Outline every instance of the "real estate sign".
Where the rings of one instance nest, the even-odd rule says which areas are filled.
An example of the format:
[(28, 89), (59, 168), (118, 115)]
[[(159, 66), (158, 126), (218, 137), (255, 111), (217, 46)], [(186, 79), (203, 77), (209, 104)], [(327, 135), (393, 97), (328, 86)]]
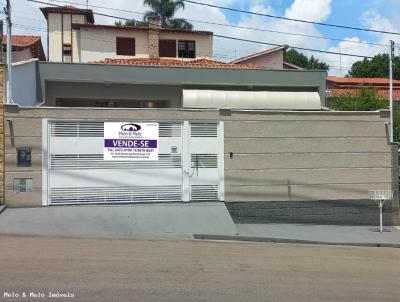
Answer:
[(159, 124), (157, 123), (109, 122), (104, 122), (104, 160), (113, 161), (137, 161), (158, 160), (159, 146)]

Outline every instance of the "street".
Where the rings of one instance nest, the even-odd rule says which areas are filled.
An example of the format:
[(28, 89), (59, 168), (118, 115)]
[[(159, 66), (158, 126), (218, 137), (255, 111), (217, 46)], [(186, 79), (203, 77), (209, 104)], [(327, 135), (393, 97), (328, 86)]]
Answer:
[[(399, 301), (400, 293), (400, 273), (399, 269), (400, 249), (309, 245), (298, 245), (234, 242), (115, 240), (54, 238), (46, 237), (22, 237), (0, 236), (0, 285), (1, 301), (175, 301), (378, 301)], [(49, 291), (53, 297), (49, 299)]]

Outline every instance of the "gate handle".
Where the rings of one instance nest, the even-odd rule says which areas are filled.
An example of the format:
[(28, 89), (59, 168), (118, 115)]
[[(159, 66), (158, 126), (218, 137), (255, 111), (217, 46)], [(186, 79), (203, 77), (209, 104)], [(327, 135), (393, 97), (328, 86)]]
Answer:
[(196, 174), (198, 177), (199, 173), (199, 165), (198, 156), (196, 153), (196, 163), (195, 161), (196, 165), (195, 163), (196, 170)]

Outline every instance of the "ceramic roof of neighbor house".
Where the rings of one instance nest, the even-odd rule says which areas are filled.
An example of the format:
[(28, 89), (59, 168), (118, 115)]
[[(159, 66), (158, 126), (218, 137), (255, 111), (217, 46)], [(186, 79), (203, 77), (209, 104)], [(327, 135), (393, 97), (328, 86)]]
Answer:
[(63, 6), (41, 7), (40, 9), (47, 20), (49, 12), (50, 13), (64, 13), (84, 15), (86, 16), (87, 22), (92, 23), (94, 23), (94, 15), (92, 10), (90, 9), (83, 9), (70, 5), (66, 5), (64, 6)]
[[(330, 97), (337, 97), (347, 95), (356, 95), (360, 92), (358, 88), (332, 88), (327, 90)], [(389, 89), (377, 89), (376, 94), (381, 98), (385, 99), (389, 99)], [(393, 90), (393, 98), (396, 100), (400, 100), (400, 89), (398, 88)]]
[(229, 69), (261, 69), (260, 67), (250, 64), (235, 64), (222, 62), (204, 58), (200, 59), (189, 60), (175, 59), (168, 59), (160, 58), (154, 59), (142, 58), (122, 59), (118, 59), (106, 58), (106, 59), (99, 61), (93, 63), (104, 64), (126, 65), (145, 66), (170, 67), (191, 68), (206, 68)]
[(281, 45), (283, 46), (280, 46), (272, 48), (259, 52), (251, 54), (250, 55), (239, 58), (231, 62), (233, 64), (241, 63), (241, 62), (257, 57), (267, 54), (277, 51), (282, 50), (286, 50), (290, 46), (286, 45)]
[(287, 68), (288, 66), (288, 69), (300, 70), (304, 70), (305, 69), (297, 65), (290, 63), (284, 61), (283, 63), (284, 69), (286, 65)]
[[(370, 86), (388, 86), (389, 84), (389, 79), (385, 78), (348, 78), (342, 77), (328, 76), (326, 81), (333, 83), (337, 85), (358, 86), (363, 86), (361, 85)], [(400, 80), (394, 80), (392, 85), (399, 86), (400, 86)]]
[[(11, 38), (11, 43), (13, 51), (17, 51), (26, 49), (30, 49), (33, 57), (37, 58), (43, 61), (46, 60), (46, 59), (41, 41), (41, 37), (39, 36), (25, 35), (12, 35)], [(5, 48), (7, 45), (7, 36), (3, 35), (2, 45), (5, 52)]]
[[(97, 28), (101, 29), (120, 30), (142, 31), (147, 31), (151, 29), (150, 27), (146, 26), (132, 26), (120, 25), (122, 26), (117, 25), (95, 24), (86, 24), (74, 23), (73, 22), (72, 27), (76, 29), (83, 28)], [(187, 30), (172, 28), (161, 27), (158, 29), (162, 32), (168, 32), (189, 33), (194, 34), (213, 35), (213, 32), (207, 31)]]

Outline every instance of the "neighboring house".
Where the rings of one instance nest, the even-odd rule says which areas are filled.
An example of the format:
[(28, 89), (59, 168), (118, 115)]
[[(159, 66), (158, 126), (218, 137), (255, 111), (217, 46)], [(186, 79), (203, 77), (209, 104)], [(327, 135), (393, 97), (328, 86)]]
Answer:
[[(36, 58), (44, 62), (46, 58), (41, 41), (41, 36), (16, 35), (12, 35), (11, 39), (12, 51), (12, 58), (13, 62), (25, 61)], [(7, 36), (3, 35), (2, 45), (3, 49), (3, 62), (7, 61), (6, 60), (7, 52)]]
[(45, 7), (41, 9), (48, 23), (48, 55), (49, 61), (58, 62), (92, 62), (110, 58), (156, 58), (160, 57), (169, 58), (193, 59), (200, 58), (211, 58), (213, 54), (213, 33), (204, 31), (188, 31), (161, 27), (159, 20), (151, 19), (148, 26), (123, 26), (95, 24), (92, 10), (81, 9), (71, 6), (64, 6), (60, 7)]
[[(376, 90), (378, 96), (385, 99), (389, 99), (389, 80), (386, 78), (346, 78), (340, 77), (328, 76), (326, 80), (327, 80), (327, 87), (328, 97), (336, 97), (345, 95), (349, 94), (356, 95), (359, 91), (360, 87), (364, 87), (374, 89)], [(400, 80), (393, 80), (393, 98), (396, 100), (400, 100)]]
[(301, 70), (304, 69), (296, 65), (290, 63), (284, 62), (284, 53), (288, 47), (287, 45), (284, 45), (259, 52), (237, 59), (231, 62), (233, 64), (250, 64), (258, 66), (265, 69), (279, 69), (277, 70), (286, 69), (290, 69)]

